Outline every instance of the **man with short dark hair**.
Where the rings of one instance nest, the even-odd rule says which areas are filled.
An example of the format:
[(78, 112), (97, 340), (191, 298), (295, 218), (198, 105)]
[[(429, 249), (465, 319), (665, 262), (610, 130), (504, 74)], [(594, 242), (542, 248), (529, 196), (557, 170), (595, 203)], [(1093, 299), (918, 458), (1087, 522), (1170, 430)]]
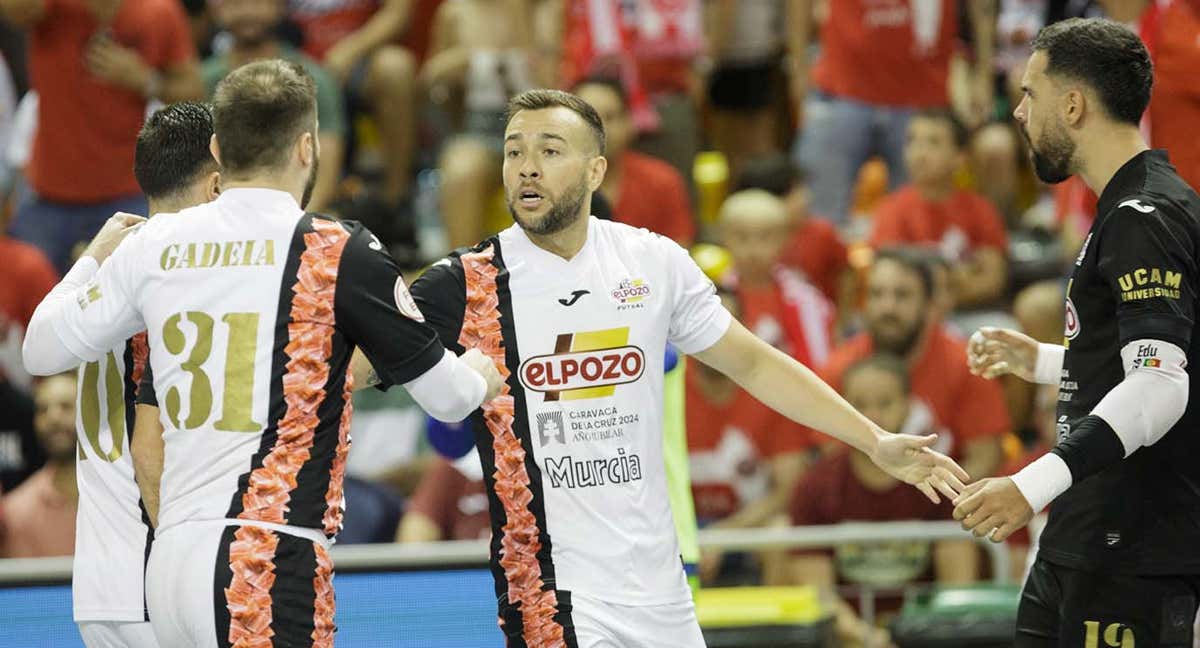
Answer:
[(771, 347), (739, 325), (722, 305), (713, 286), (682, 247), (661, 235), (589, 216), (591, 197), (602, 185), (607, 166), (603, 120), (590, 104), (567, 92), (539, 89), (523, 93), (510, 101), (502, 169), (506, 200), (516, 225), (437, 263), (414, 284), (414, 298), (446, 346), (455, 350), (480, 349), (497, 363), (507, 379), (500, 396), (474, 413), (471, 426), (483, 465), (492, 522), (492, 562), (501, 623), (510, 647), (703, 646), (669, 505), (662, 434), (664, 357), (667, 343), (724, 373), (764, 403), (793, 420), (827, 432), (863, 450), (888, 473), (919, 488), (931, 499), (954, 488), (962, 469), (928, 448), (936, 438), (891, 434), (870, 423), (800, 363)]
[(270, 59), (236, 69), (219, 86), (214, 98), (212, 152), (222, 168), (221, 195), (210, 203), (155, 217), (133, 230), (103, 264), (104, 251), (86, 256), (39, 307), (25, 341), (24, 358), (32, 373), (46, 373), (103, 357), (107, 349), (143, 328), (148, 332), (154, 391), (161, 396), (165, 449), (158, 522), (145, 585), (151, 620), (160, 645), (210, 648), (272, 641), (284, 645), (332, 645), (334, 631), (333, 566), (327, 550), (341, 525), (344, 502), (343, 481), (349, 439), (352, 351), (361, 345), (382, 382), (404, 385), (422, 407), (443, 420), (461, 420), (500, 387), (495, 367), (478, 350), (461, 359), (446, 352), (412, 300), (395, 264), (370, 232), (353, 222), (341, 222), (301, 210), (312, 190), (318, 158), (316, 100), (312, 79), (296, 64)]
[(1010, 373), (1029, 381), (1059, 385), (1056, 447), (1010, 477), (983, 480), (969, 486), (956, 502), (955, 517), (976, 534), (1002, 541), (1050, 503), (1054, 502), (1019, 607), (1015, 647), (1100, 645), (1143, 646), (1191, 646), (1200, 580), (1200, 446), (1197, 383), (1189, 380), (1200, 358), (1200, 336), (1196, 335), (1200, 242), (1200, 198), (1177, 174), (1162, 150), (1148, 150), (1138, 125), (1150, 97), (1154, 74), (1147, 50), (1136, 34), (1113, 21), (1072, 19), (1044, 28), (1037, 37), (1022, 84), (1023, 98), (1014, 113), (1028, 142), (1038, 178), (1054, 184), (1077, 174), (1099, 195), (1096, 217), (1068, 281), (1064, 346), (1042, 344), (1016, 331), (983, 328), (971, 338), (971, 369), (989, 378)]

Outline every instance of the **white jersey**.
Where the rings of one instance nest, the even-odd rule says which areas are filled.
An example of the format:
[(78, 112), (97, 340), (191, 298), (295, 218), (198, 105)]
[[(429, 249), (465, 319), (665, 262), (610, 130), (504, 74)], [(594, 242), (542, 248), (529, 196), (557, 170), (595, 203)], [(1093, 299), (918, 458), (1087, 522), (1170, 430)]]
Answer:
[(507, 373), (506, 395), (489, 402), (472, 418), (489, 495), (492, 524), (492, 568), (496, 579), (501, 619), (511, 645), (548, 645), (542, 641), (572, 632), (569, 601), (572, 594), (624, 605), (659, 605), (690, 600), (668, 497), (662, 439), (664, 350), (668, 341), (686, 354), (710, 348), (727, 330), (731, 320), (708, 279), (679, 245), (649, 231), (591, 218), (585, 247), (569, 262), (534, 245), (517, 225), (434, 266), (414, 284), (413, 293), (421, 310), (451, 350), (478, 347), (496, 359)]
[(116, 347), (99, 360), (81, 365), (78, 372), (77, 421), (78, 451), (76, 467), (79, 494), (72, 582), (75, 621), (141, 622), (147, 619), (145, 609), (145, 568), (151, 536), (134, 473), (130, 450), (136, 386), (146, 365), (148, 349), (145, 334), (141, 334)]
[(226, 519), (279, 525), (302, 530), (307, 536), (332, 538), (340, 528), (344, 503), (342, 484), (349, 443), (350, 397), (349, 359), (356, 345), (362, 348), (380, 376), (392, 385), (411, 381), (439, 362), (445, 353), (432, 330), (420, 323), (397, 267), (370, 232), (356, 224), (303, 213), (289, 194), (265, 189), (231, 189), (212, 202), (174, 214), (159, 214), (128, 237), (53, 322), (60, 340), (77, 358), (92, 359), (139, 330), (147, 330), (153, 389), (164, 425), (165, 459), (160, 492), (159, 533), (185, 522)]

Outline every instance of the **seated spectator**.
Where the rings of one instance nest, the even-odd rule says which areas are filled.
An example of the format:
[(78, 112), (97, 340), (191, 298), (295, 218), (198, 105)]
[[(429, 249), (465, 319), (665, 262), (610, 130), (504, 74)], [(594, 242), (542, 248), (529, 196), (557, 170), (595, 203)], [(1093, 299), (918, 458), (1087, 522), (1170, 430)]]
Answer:
[(1012, 429), (1000, 384), (969, 374), (965, 342), (946, 328), (931, 307), (935, 288), (933, 271), (917, 251), (890, 248), (879, 253), (868, 275), (864, 317), (866, 330), (834, 349), (821, 377), (836, 389), (841, 388), (844, 372), (854, 363), (880, 351), (895, 354), (907, 360), (912, 393), (928, 405), (940, 426), (950, 431), (939, 439), (939, 449), (950, 452), (973, 478), (993, 475), (1002, 460), (1001, 438)]
[[(815, 464), (797, 484), (788, 507), (793, 525), (826, 525), (847, 522), (871, 522), (950, 519), (952, 506), (946, 500), (936, 506), (917, 491), (883, 472), (862, 452), (842, 446)], [(789, 569), (793, 582), (829, 588), (839, 584), (859, 584), (879, 588), (896, 587), (931, 576), (940, 583), (962, 583), (976, 580), (979, 558), (972, 539), (931, 542), (922, 541), (841, 544), (829, 552), (806, 553), (793, 557)], [(922, 435), (939, 431), (932, 413), (910, 392), (905, 360), (884, 353), (861, 360), (846, 369), (842, 393), (853, 406), (884, 429)], [(886, 631), (865, 625), (851, 605), (839, 599), (836, 604), (836, 632), (845, 645), (858, 645), (870, 640), (874, 646), (889, 645)], [(895, 600), (877, 602), (896, 604)]]
[(979, 194), (998, 210), (1007, 229), (1011, 231), (1021, 226), (1021, 217), (1033, 204), (1038, 192), (1037, 184), (1026, 158), (1026, 153), (1013, 126), (1003, 122), (993, 122), (984, 126), (972, 135), (970, 143), (970, 164), (973, 184)]
[(67, 271), (75, 244), (89, 239), (116, 210), (145, 215), (147, 207), (133, 175), (134, 144), (149, 103), (199, 99), (203, 93), (188, 25), (179, 0), (93, 0), (86, 2), (58, 0), (51, 1), (0, 2), (0, 18), (28, 31), (28, 64), (34, 90), (39, 93), (38, 122), (26, 175), (32, 193), (20, 205), (10, 233), (39, 247), (61, 273)]
[(217, 85), (230, 71), (253, 61), (270, 58), (280, 58), (301, 64), (316, 83), (318, 102), (318, 135), (321, 161), (310, 201), (304, 208), (313, 211), (321, 211), (328, 207), (335, 196), (342, 169), (346, 132), (341, 96), (337, 84), (316, 62), (278, 38), (275, 31), (285, 16), (284, 0), (216, 0), (213, 4), (214, 16), (218, 25), (232, 36), (232, 45), (226, 53), (213, 56), (203, 63), (202, 72), (208, 96), (212, 95)]
[(24, 368), (21, 351), (25, 330), (34, 311), (42, 299), (58, 283), (58, 274), (43, 253), (36, 247), (9, 237), (5, 234), (9, 211), (0, 209), (0, 259), (4, 260), (5, 268), (0, 274), (0, 492), (8, 492), (44, 462), (43, 451), (38, 447), (32, 424), (33, 406), (30, 398), (31, 378)]
[(412, 18), (413, 0), (327, 0), (320, 2), (305, 0), (289, 0), (291, 18), (300, 28), (306, 53), (321, 63), (348, 95), (354, 111), (360, 106), (374, 117), (382, 145), (383, 163), (382, 197), (389, 205), (401, 205), (410, 194), (416, 148), (416, 119), (417, 67), (413, 55), (397, 44)]
[(870, 243), (876, 248), (909, 244), (934, 246), (952, 265), (951, 281), (956, 303), (960, 308), (984, 305), (1001, 297), (1006, 286), (1007, 258), (1007, 237), (1002, 219), (996, 209), (980, 195), (959, 189), (955, 186), (955, 175), (962, 164), (967, 143), (967, 131), (953, 114), (947, 111), (920, 111), (911, 119), (904, 151), (906, 166), (911, 183), (892, 194), (877, 207)]
[(606, 136), (605, 158), (609, 161), (600, 192), (612, 207), (614, 220), (650, 230), (674, 240), (684, 247), (690, 246), (695, 238), (695, 227), (686, 183), (679, 173), (667, 163), (650, 156), (631, 150), (635, 133), (624, 90), (618, 81), (594, 77), (574, 87), (573, 92), (593, 106), (602, 118)]
[(782, 264), (801, 270), (808, 280), (821, 290), (828, 299), (839, 305), (839, 312), (853, 308), (853, 278), (850, 268), (847, 248), (834, 227), (829, 221), (809, 212), (809, 190), (803, 172), (784, 153), (750, 159), (743, 169), (737, 186), (738, 190), (763, 189), (784, 201), (791, 221), (791, 239), (785, 244), (781, 258)]
[(490, 537), (490, 522), (487, 497), (478, 451), (474, 449), (454, 462), (438, 456), (424, 474), (413, 496), (409, 499), (396, 536), (396, 541), (401, 543), (424, 542), (447, 540), (469, 540)]
[(48, 456), (47, 464), (0, 500), (0, 558), (21, 558), (51, 556), (68, 556), (73, 554), (78, 497), (75, 468), (76, 446), (76, 373), (72, 371), (39, 380), (34, 391), (35, 413), (34, 424), (38, 437)]
[[(768, 408), (720, 373), (699, 362), (690, 362), (686, 367), (685, 385), (686, 423), (690, 472), (697, 523), (717, 528), (753, 528), (767, 526), (785, 511), (788, 498), (809, 462), (815, 433)], [(711, 582), (717, 577), (723, 562), (721, 553), (709, 551), (702, 555), (700, 569), (702, 581)], [(736, 317), (741, 317), (736, 299), (730, 293), (722, 293), (723, 302)]]
[[(420, 73), (423, 86), (432, 100), (445, 106), (449, 96), (462, 96), (463, 114), (461, 136), (453, 137), (442, 150), (438, 164), (440, 172), (440, 205), (448, 242), (451, 248), (473, 245), (499, 226), (488, 222), (493, 198), (501, 188), (500, 170), (506, 107), (509, 97), (534, 85), (532, 46), (528, 34), (528, 13), (511, 11), (514, 4), (479, 0), (460, 0), (441, 4), (436, 14), (431, 52)], [(503, 222), (507, 222), (507, 214), (501, 210)]]
[(780, 259), (788, 238), (790, 224), (786, 206), (782, 201), (764, 190), (745, 190), (732, 195), (722, 205), (719, 221), (722, 242), (732, 259), (732, 274), (725, 283), (736, 295), (741, 312), (741, 322), (760, 338), (812, 368), (820, 366), (827, 360), (832, 344), (834, 310), (828, 299), (799, 273), (781, 264)]

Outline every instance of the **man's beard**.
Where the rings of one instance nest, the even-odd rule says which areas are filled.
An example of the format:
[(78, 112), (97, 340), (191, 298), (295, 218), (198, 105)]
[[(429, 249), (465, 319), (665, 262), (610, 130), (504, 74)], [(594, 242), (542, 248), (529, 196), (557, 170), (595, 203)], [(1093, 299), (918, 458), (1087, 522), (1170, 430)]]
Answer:
[(302, 210), (306, 209), (311, 199), (316, 184), (319, 166), (319, 159), (314, 157), (313, 165), (309, 176), (306, 182), (305, 188), (302, 197), (300, 206)]
[(1040, 181), (1050, 184), (1058, 184), (1068, 179), (1073, 173), (1071, 168), (1076, 146), (1060, 126), (1054, 129), (1046, 128), (1040, 135), (1036, 146), (1033, 145), (1025, 128), (1021, 129), (1032, 154), (1035, 172)]
[[(876, 333), (871, 335), (875, 345), (879, 350), (894, 354), (903, 357), (909, 354), (916, 344), (921, 332), (922, 326), (918, 324), (913, 326), (912, 330), (904, 333), (899, 337), (883, 336)], [(897, 329), (893, 326), (891, 330)]]
[(543, 218), (536, 222), (527, 222), (523, 220), (515, 206), (515, 201), (520, 198), (509, 197), (508, 208), (515, 222), (527, 233), (544, 236), (560, 232), (573, 224), (579, 219), (584, 201), (587, 197), (587, 185), (586, 178), (581, 177), (578, 183), (564, 192), (561, 199), (557, 199)]

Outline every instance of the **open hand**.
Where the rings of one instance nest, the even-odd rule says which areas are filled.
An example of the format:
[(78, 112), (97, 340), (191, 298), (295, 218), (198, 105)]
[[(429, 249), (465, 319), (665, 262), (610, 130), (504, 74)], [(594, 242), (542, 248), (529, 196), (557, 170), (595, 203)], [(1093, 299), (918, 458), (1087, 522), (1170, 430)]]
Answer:
[(135, 50), (124, 47), (108, 36), (99, 36), (92, 39), (85, 52), (85, 63), (91, 74), (103, 80), (126, 89), (141, 93), (147, 89), (152, 71)]
[(935, 434), (923, 436), (885, 433), (870, 456), (873, 462), (890, 475), (917, 488), (936, 505), (941, 502), (938, 491), (951, 500), (957, 497), (965, 487), (964, 482), (969, 479), (968, 474), (952, 459), (930, 449), (937, 439)]
[(977, 537), (989, 536), (993, 542), (1002, 542), (1013, 533), (1027, 524), (1033, 516), (1034, 512), (1011, 478), (1007, 477), (983, 479), (967, 486), (960, 496), (954, 500), (955, 507), (954, 518), (960, 521), (964, 530), (970, 531)]

